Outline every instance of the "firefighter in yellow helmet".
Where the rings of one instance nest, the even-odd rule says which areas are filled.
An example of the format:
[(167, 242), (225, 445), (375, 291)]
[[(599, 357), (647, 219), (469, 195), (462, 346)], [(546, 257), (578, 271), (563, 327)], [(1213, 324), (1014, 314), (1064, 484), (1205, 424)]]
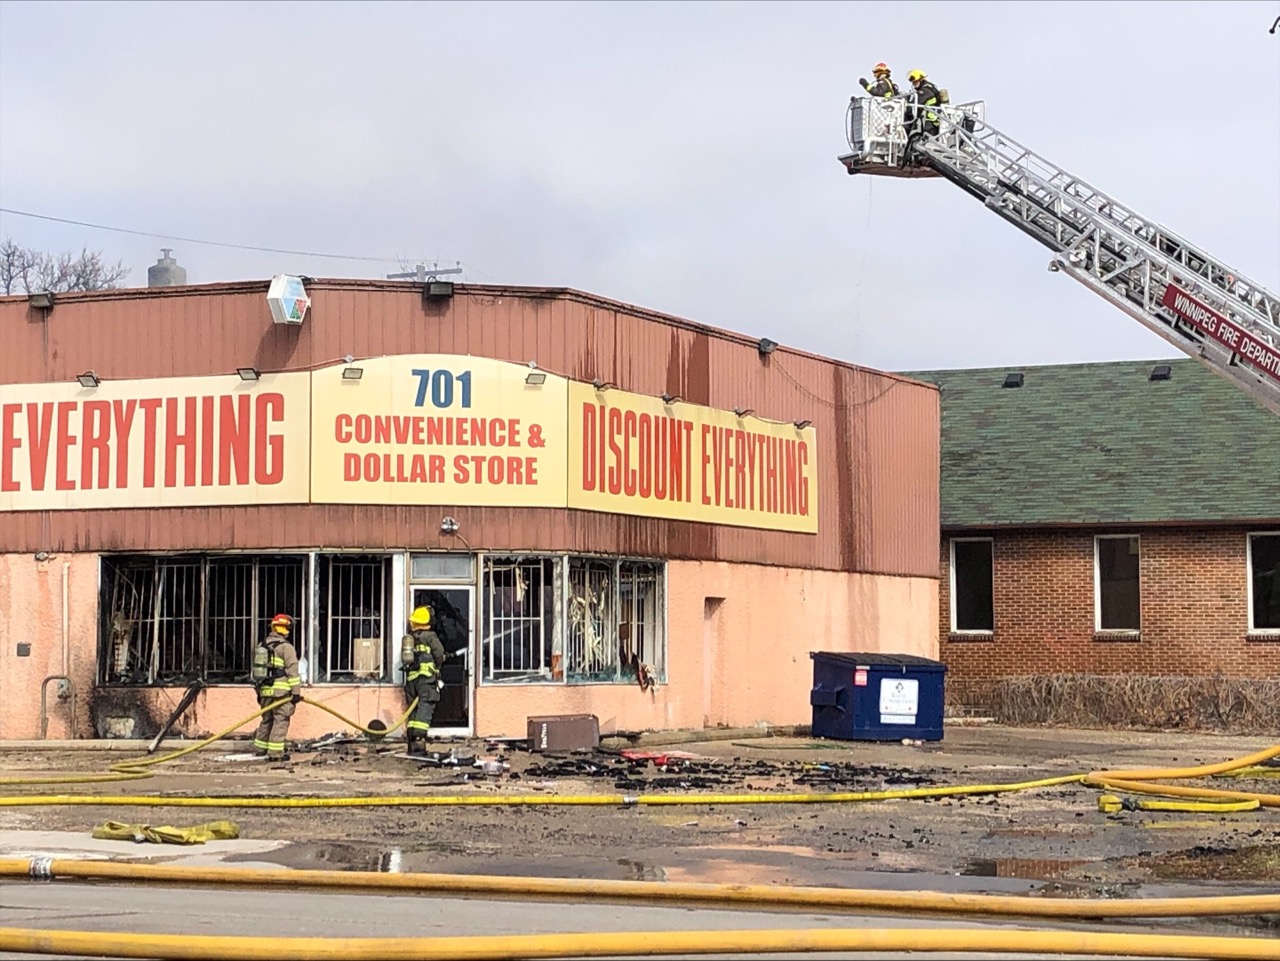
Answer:
[(926, 135), (935, 135), (940, 131), (937, 108), (942, 103), (942, 96), (938, 88), (929, 80), (924, 72), (914, 68), (907, 76), (914, 89), (913, 101), (919, 109), (911, 109), (908, 113), (908, 127), (918, 122), (920, 131)]
[(298, 657), (294, 646), (289, 639), (293, 621), (289, 615), (281, 613), (272, 618), (268, 635), (256, 648), (251, 675), (257, 691), (259, 705), (263, 706), (284, 699), (284, 703), (263, 714), (254, 739), (254, 750), (272, 760), (287, 760), (286, 741), (290, 720), (302, 698)]
[(446, 657), (446, 652), (438, 636), (431, 628), (432, 612), (428, 606), (419, 606), (409, 616), (409, 633), (402, 638), (401, 647), (402, 668), (405, 672), (405, 687), (407, 701), (418, 700), (406, 726), (409, 755), (426, 755), (425, 743), (443, 685), (441, 670)]
[(869, 84), (865, 78), (859, 78), (859, 85), (873, 98), (891, 99), (899, 94), (899, 89), (897, 85), (891, 78), (891, 71), (886, 63), (880, 62), (873, 67), (874, 84)]

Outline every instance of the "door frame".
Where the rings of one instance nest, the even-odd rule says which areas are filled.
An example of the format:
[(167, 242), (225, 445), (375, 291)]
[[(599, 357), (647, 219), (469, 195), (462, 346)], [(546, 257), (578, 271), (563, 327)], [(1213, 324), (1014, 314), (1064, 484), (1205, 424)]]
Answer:
[(476, 659), (476, 587), (474, 583), (436, 580), (410, 583), (409, 588), (409, 611), (417, 607), (416, 596), (417, 591), (467, 591), (468, 635), (466, 648), (469, 666), (468, 679), (466, 686), (466, 699), (468, 724), (464, 727), (438, 727), (433, 725), (430, 732), (432, 737), (471, 736), (475, 729), (475, 691), (477, 674)]

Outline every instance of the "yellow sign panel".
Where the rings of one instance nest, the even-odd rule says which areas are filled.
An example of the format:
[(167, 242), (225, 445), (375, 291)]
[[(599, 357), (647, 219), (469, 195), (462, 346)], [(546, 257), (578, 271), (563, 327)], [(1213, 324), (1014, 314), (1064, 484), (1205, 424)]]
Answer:
[(486, 358), (450, 355), (404, 355), (369, 359), (307, 373), (263, 374), (257, 382), (222, 376), (101, 382), (96, 388), (73, 383), (0, 385), (0, 511), (168, 507), (253, 504), (322, 503), (537, 507), (569, 508), (806, 533), (817, 532), (817, 467), (814, 431), (685, 403), (667, 406), (659, 399), (616, 390), (602, 391), (533, 368)]
[(92, 388), (74, 383), (0, 384), (0, 511), (173, 507), (221, 504), (305, 503), (308, 498), (308, 438), (309, 374), (263, 374), (257, 382), (245, 382), (235, 375), (103, 382)]
[(660, 399), (614, 390), (599, 392), (589, 385), (574, 382), (569, 385), (569, 435), (568, 506), (573, 508), (786, 531), (817, 533), (817, 468), (814, 428), (799, 428), (682, 402), (666, 406)]
[(567, 380), (528, 367), (480, 357), (444, 355), (403, 355), (359, 361), (360, 379), (344, 375), (345, 365), (313, 372), (311, 500), (316, 503), (560, 507), (565, 506)]

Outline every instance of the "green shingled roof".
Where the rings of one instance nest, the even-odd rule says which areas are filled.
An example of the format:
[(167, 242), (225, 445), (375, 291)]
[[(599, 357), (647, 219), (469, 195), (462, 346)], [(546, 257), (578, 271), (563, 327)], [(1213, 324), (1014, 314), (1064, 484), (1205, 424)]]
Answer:
[[(942, 524), (944, 528), (1169, 522), (1277, 521), (1280, 517), (1280, 418), (1193, 359), (913, 372), (904, 375), (939, 385), (942, 411)], [(1159, 363), (1172, 367), (1171, 380), (1150, 381), (1151, 371)], [(1021, 371), (1026, 378), (1021, 388), (1002, 388), (1007, 373)]]

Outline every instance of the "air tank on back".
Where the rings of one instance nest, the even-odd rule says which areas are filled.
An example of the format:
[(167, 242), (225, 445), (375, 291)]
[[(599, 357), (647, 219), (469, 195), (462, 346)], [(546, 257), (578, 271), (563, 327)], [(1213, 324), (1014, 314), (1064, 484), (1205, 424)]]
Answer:
[(180, 286), (187, 284), (186, 270), (172, 257), (170, 248), (162, 248), (162, 256), (156, 263), (148, 268), (148, 287)]

